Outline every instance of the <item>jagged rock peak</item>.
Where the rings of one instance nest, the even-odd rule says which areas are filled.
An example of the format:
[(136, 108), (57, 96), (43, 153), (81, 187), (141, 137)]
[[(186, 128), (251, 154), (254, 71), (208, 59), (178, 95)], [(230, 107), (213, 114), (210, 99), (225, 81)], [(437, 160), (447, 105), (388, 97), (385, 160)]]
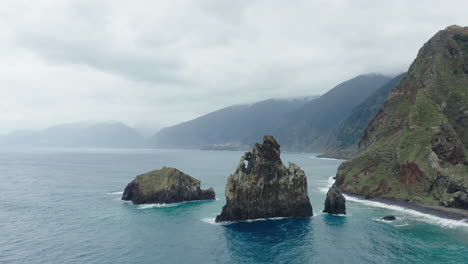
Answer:
[(200, 189), (200, 180), (194, 178), (175, 168), (168, 167), (164, 167), (159, 170), (154, 170), (144, 174), (136, 176), (134, 180), (127, 185), (122, 196), (122, 200), (126, 200), (131, 201), (135, 204), (158, 203), (174, 203), (186, 201), (201, 200), (215, 200), (215, 193), (213, 187), (206, 190)]
[(276, 217), (307, 217), (312, 216), (312, 207), (310, 203), (307, 191), (307, 179), (305, 173), (296, 165), (290, 162), (288, 168), (284, 166), (280, 158), (280, 146), (273, 136), (264, 136), (262, 144), (256, 143), (251, 153), (247, 151), (242, 158), (234, 174), (229, 176), (225, 191), (226, 195), (226, 204), (223, 208), (221, 214), (217, 216), (216, 222), (227, 221), (234, 221), (263, 218)]

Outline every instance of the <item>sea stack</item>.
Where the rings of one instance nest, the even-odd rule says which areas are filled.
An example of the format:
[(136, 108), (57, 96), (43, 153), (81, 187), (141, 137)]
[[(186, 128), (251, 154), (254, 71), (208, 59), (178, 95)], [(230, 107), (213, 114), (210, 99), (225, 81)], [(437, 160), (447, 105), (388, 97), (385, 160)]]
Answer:
[(163, 167), (162, 169), (149, 172), (138, 176), (126, 186), (125, 190), (122, 196), (122, 200), (126, 200), (131, 201), (135, 204), (160, 203), (176, 203), (185, 201), (204, 200), (215, 200), (215, 193), (212, 187), (206, 190), (200, 189), (200, 180), (194, 178), (177, 169), (168, 167)]
[(256, 143), (252, 152), (246, 152), (240, 161), (234, 174), (229, 176), (225, 191), (226, 199), (226, 204), (222, 209), (221, 214), (216, 217), (216, 222), (229, 221), (238, 221), (252, 219), (279, 217), (308, 217), (312, 216), (312, 207), (308, 195), (306, 174), (296, 165), (290, 162), (288, 168), (284, 166), (280, 158), (280, 146), (273, 136), (264, 136), (263, 140), (263, 144)]
[(334, 183), (327, 193), (326, 199), (325, 202), (325, 208), (323, 211), (324, 213), (333, 214), (346, 214), (345, 198), (342, 194), (340, 189)]

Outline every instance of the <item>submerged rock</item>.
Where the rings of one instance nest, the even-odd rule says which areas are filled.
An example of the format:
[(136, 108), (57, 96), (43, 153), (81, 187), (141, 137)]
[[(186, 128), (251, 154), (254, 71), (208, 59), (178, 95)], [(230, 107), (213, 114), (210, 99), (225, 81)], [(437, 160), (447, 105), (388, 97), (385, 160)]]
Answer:
[(280, 146), (273, 136), (265, 136), (263, 139), (263, 144), (256, 143), (252, 152), (246, 152), (242, 158), (234, 174), (229, 176), (225, 191), (226, 195), (226, 204), (222, 209), (221, 214), (216, 217), (216, 222), (227, 221), (234, 221), (263, 218), (278, 217), (308, 217), (312, 216), (312, 207), (309, 200), (307, 189), (307, 179), (303, 170), (293, 163), (289, 163), (289, 168), (285, 167), (280, 158)]
[(168, 167), (163, 167), (162, 169), (149, 172), (138, 176), (131, 182), (127, 185), (121, 199), (131, 201), (135, 204), (156, 203), (174, 203), (186, 201), (201, 200), (215, 200), (215, 193), (213, 187), (206, 190), (200, 190), (200, 181), (188, 175), (177, 169)]
[(329, 214), (346, 214), (346, 208), (345, 204), (346, 200), (344, 196), (342, 194), (340, 189), (334, 183), (327, 193), (325, 204), (324, 203), (325, 209), (322, 211)]
[(381, 218), (381, 220), (390, 221), (396, 220), (396, 217), (392, 215), (388, 215), (390, 216), (385, 216)]

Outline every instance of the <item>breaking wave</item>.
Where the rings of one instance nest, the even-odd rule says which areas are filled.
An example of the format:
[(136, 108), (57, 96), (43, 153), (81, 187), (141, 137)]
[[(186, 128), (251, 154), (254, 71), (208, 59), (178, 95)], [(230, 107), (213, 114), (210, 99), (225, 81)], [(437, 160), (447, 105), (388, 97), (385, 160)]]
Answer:
[[(389, 204), (383, 202), (379, 202), (370, 200), (362, 199), (344, 194), (345, 199), (348, 201), (359, 203), (369, 206), (388, 209), (404, 213), (411, 216), (411, 220), (420, 221), (430, 224), (436, 225), (447, 228), (458, 228), (456, 227), (468, 228), (468, 219), (460, 220), (455, 220), (420, 212), (413, 209), (406, 208), (401, 206)], [(327, 187), (319, 187), (319, 190), (324, 193), (327, 193), (329, 188), (332, 186), (335, 181), (332, 177), (328, 177)], [(379, 221), (385, 221), (383, 220), (379, 219)]]
[(115, 192), (109, 192), (106, 194), (111, 195), (122, 195), (123, 193), (123, 191), (117, 191)]
[(362, 199), (347, 195), (344, 195), (347, 201), (357, 202), (365, 205), (370, 206), (388, 209), (404, 213), (405, 214), (411, 216), (410, 220), (421, 221), (430, 224), (436, 225), (447, 228), (455, 228), (459, 227), (468, 228), (468, 222), (465, 220), (457, 220), (449, 219), (429, 214), (424, 213), (411, 209), (400, 206), (388, 204), (386, 203), (368, 200)]

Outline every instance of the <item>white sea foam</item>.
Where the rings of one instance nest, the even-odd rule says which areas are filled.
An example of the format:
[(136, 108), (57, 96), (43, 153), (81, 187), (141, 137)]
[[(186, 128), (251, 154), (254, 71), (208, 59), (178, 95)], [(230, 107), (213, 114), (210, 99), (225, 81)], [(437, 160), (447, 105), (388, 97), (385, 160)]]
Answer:
[(388, 204), (380, 202), (362, 199), (346, 195), (344, 195), (347, 201), (357, 202), (369, 206), (384, 208), (396, 211), (401, 212), (410, 216), (412, 220), (420, 221), (448, 228), (458, 228), (456, 227), (468, 228), (468, 223), (464, 220), (457, 220), (449, 219), (429, 214), (427, 214), (411, 209), (395, 205)]
[(109, 192), (106, 194), (111, 195), (122, 195), (123, 193), (123, 191), (117, 191), (115, 192)]
[(320, 187), (318, 188), (320, 192), (325, 193), (327, 193), (330, 188), (334, 183), (335, 181), (334, 176), (330, 176), (332, 177), (329, 177), (327, 181), (327, 185), (324, 187)]
[(403, 223), (405, 224), (396, 225), (394, 226), (401, 227), (409, 226), (409, 224), (407, 223)]
[(222, 225), (222, 223), (217, 223), (215, 222), (215, 218), (205, 218), (201, 219), (201, 221), (209, 224), (218, 225)]
[(137, 208), (140, 209), (146, 209), (155, 208), (170, 207), (174, 207), (179, 205), (181, 203), (168, 204), (164, 204), (156, 203), (154, 204), (145, 204), (137, 205)]
[(285, 219), (290, 217), (272, 217), (270, 218), (264, 218), (252, 219), (237, 221), (226, 221), (218, 223), (215, 222), (215, 218), (204, 218), (200, 220), (202, 221), (209, 224), (218, 225), (228, 225), (241, 222), (249, 222), (266, 221), (271, 220), (275, 221), (276, 220), (280, 220)]
[(159, 208), (170, 207), (174, 207), (178, 206), (182, 204), (188, 203), (203, 202), (212, 201), (210, 200), (193, 200), (191, 201), (187, 201), (176, 203), (161, 203), (145, 204), (137, 205), (137, 208), (140, 209)]
[(260, 221), (275, 220), (280, 220), (285, 219), (290, 217), (272, 217), (270, 218), (265, 218), (251, 219), (243, 221), (244, 222), (253, 222)]
[(313, 156), (309, 157), (313, 159), (327, 160), (342, 161), (343, 161), (343, 159), (329, 158), (324, 158)]
[[(348, 217), (352, 215), (340, 214), (330, 214), (333, 216), (344, 217)], [(325, 214), (329, 214), (327, 213), (322, 213)]]
[[(344, 195), (347, 201), (357, 202), (369, 206), (383, 208), (401, 212), (405, 214), (409, 215), (413, 218), (412, 220), (420, 221), (444, 227), (451, 228), (461, 227), (464, 228), (468, 228), (468, 219), (461, 220), (457, 220), (449, 219), (429, 214), (424, 213), (411, 209), (400, 206), (388, 204), (381, 202), (373, 201), (359, 198), (347, 195)], [(328, 192), (328, 189), (332, 186), (335, 181), (332, 177), (328, 177), (327, 187), (319, 187), (319, 190), (324, 193)]]
[(398, 218), (394, 220), (387, 220), (380, 218), (377, 218), (373, 219), (374, 221), (388, 223), (394, 222), (398, 220)]

